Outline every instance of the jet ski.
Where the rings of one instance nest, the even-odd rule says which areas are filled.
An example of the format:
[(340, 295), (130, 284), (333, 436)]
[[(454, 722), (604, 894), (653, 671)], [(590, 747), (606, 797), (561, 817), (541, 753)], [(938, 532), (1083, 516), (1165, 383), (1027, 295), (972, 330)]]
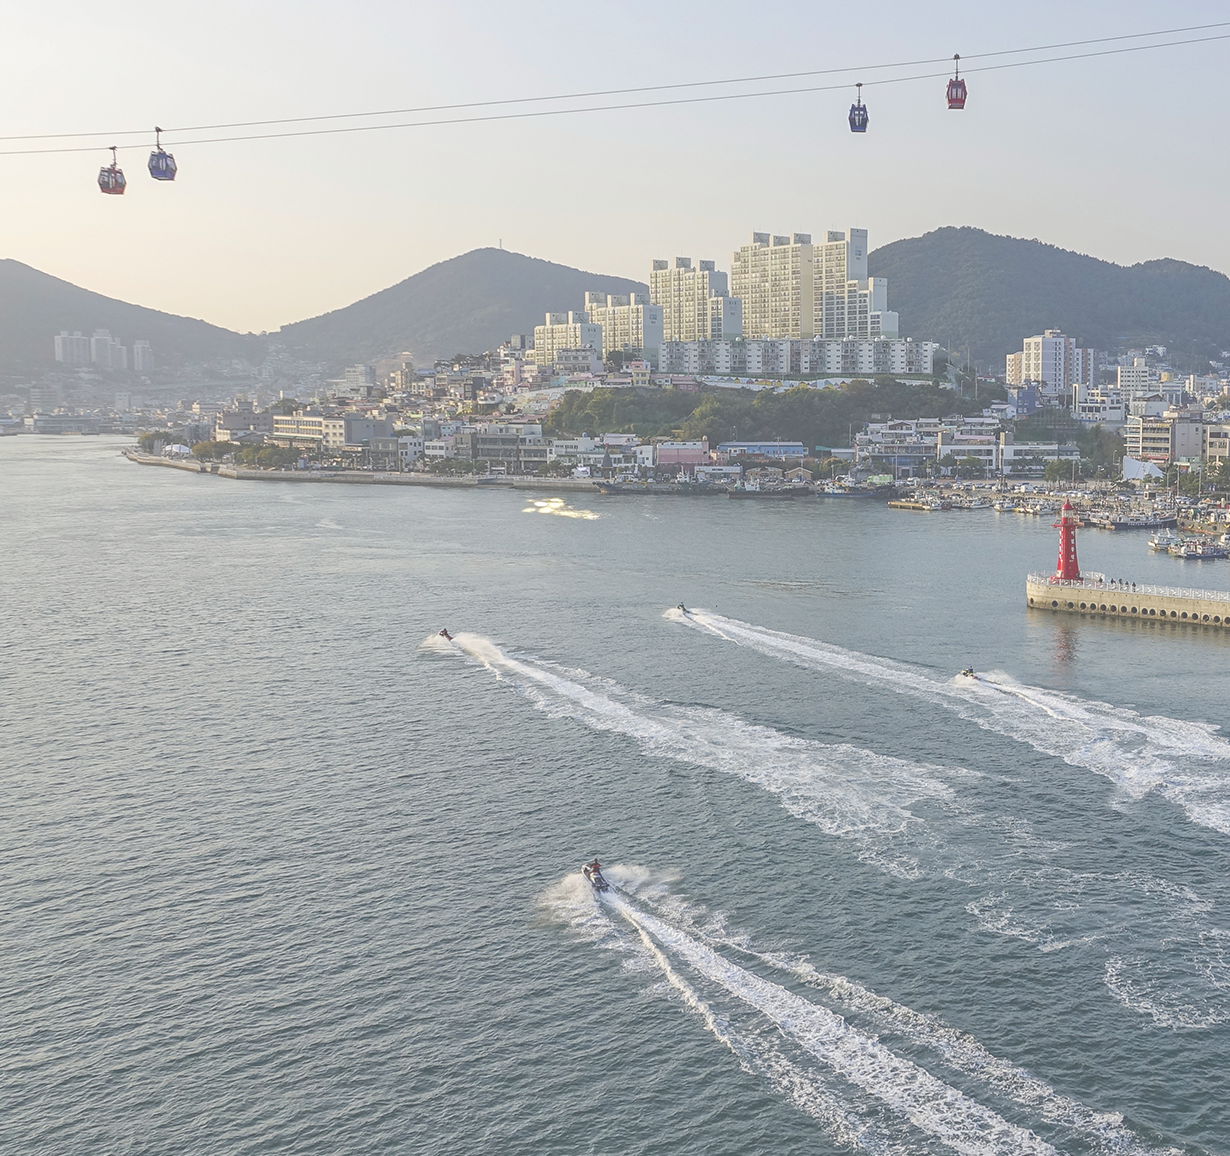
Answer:
[(690, 612), (682, 602), (678, 604), (677, 609), (685, 615), (685, 616), (690, 614)]
[(595, 892), (601, 893), (610, 890), (610, 885), (602, 875), (599, 861), (595, 858), (591, 863), (583, 865), (581, 874), (589, 881)]
[(441, 629), (439, 632), (439, 636), (449, 641), (453, 641), (453, 636), (445, 629)]
[(978, 677), (972, 667), (968, 667), (960, 672), (960, 676), (976, 679)]

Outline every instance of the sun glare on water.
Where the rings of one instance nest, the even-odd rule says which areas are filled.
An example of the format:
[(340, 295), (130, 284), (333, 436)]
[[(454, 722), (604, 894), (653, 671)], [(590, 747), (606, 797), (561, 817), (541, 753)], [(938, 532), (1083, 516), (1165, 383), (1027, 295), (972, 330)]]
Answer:
[(564, 500), (559, 498), (554, 498), (543, 500), (535, 500), (525, 507), (522, 512), (532, 514), (547, 514), (586, 520), (597, 520), (601, 515), (589, 510), (575, 509), (568, 507)]

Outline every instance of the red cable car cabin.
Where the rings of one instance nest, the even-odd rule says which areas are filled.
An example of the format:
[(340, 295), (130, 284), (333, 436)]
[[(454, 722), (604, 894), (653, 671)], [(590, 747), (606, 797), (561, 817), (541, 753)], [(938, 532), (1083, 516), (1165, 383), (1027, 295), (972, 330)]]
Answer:
[(113, 154), (111, 165), (100, 168), (98, 179), (100, 191), (105, 194), (112, 195), (123, 195), (126, 187), (126, 180), (122, 170), (118, 166), (116, 156), (116, 146), (110, 146)]
[(954, 58), (955, 66), (955, 76), (948, 82), (947, 91), (947, 102), (949, 110), (959, 110), (964, 109), (967, 96), (967, 87), (965, 81), (959, 77), (959, 54), (955, 54)]

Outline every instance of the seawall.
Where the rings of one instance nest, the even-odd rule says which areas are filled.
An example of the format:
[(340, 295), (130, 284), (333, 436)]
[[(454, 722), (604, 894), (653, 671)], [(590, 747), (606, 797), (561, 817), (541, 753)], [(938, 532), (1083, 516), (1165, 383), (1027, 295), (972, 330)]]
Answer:
[(1230, 626), (1230, 592), (1138, 585), (1134, 587), (1087, 580), (1073, 581), (1053, 581), (1045, 574), (1029, 574), (1026, 583), (1027, 605), (1034, 609), (1056, 612), (1157, 620), (1220, 627)]
[(294, 483), (413, 486), (435, 488), (461, 488), (503, 490), (509, 489), (597, 494), (595, 483), (589, 479), (520, 476), (479, 479), (473, 476), (441, 476), (356, 470), (305, 470), (251, 469), (192, 459), (172, 459), (143, 453), (132, 448), (122, 451), (129, 460), (138, 464), (172, 468), (199, 474), (210, 474), (234, 480)]

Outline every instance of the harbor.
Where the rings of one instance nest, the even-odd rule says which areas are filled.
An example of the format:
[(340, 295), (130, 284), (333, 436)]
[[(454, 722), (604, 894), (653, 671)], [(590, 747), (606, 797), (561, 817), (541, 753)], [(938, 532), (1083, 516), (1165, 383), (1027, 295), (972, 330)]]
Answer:
[(1057, 569), (1052, 575), (1034, 571), (1026, 577), (1026, 597), (1029, 608), (1057, 612), (1168, 621), (1178, 624), (1223, 628), (1230, 622), (1230, 592), (1136, 583), (1125, 579), (1110, 579), (1101, 573), (1081, 571), (1078, 562), (1076, 536), (1079, 523), (1073, 505), (1067, 501), (1062, 509), (1059, 523), (1060, 539)]

